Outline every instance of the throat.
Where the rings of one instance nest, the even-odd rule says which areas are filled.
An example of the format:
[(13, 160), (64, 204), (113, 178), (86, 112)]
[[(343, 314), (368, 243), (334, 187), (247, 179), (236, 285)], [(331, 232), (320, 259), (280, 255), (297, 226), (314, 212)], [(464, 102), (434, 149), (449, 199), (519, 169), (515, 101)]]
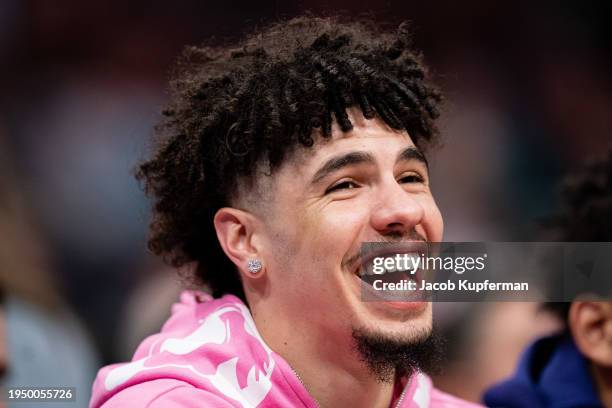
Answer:
[(329, 366), (322, 366), (320, 371), (308, 373), (299, 373), (294, 369), (295, 374), (308, 393), (316, 402), (319, 407), (360, 406), (387, 408), (399, 401), (405, 389), (399, 380), (396, 384), (382, 383), (371, 376), (367, 379), (354, 377), (345, 371)]
[[(349, 335), (344, 344), (336, 338), (334, 342), (328, 335), (318, 341), (300, 332), (300, 329), (294, 327), (292, 332), (287, 333), (286, 337), (282, 340), (278, 338), (271, 340), (265, 339), (272, 349), (286, 361), (292, 372), (308, 394), (321, 407), (355, 406), (380, 407), (388, 408), (401, 392), (392, 382), (381, 382), (372, 373), (354, 349), (355, 345)], [(278, 336), (278, 331), (274, 331), (274, 337)]]

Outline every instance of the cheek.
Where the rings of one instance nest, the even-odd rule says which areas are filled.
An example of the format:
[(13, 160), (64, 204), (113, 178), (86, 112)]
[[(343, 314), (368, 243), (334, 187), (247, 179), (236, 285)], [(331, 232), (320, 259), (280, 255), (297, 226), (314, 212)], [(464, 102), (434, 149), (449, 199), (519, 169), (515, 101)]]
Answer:
[(349, 241), (355, 238), (361, 228), (367, 223), (368, 217), (368, 211), (365, 205), (354, 203), (350, 205), (334, 205), (320, 215), (319, 219), (315, 221), (316, 228), (318, 229), (317, 234), (323, 234), (334, 240), (344, 239)]
[(314, 250), (310, 255), (316, 254), (317, 258), (324, 258), (337, 265), (343, 258), (354, 246), (355, 240), (359, 239), (361, 229), (366, 219), (366, 212), (362, 206), (352, 205), (341, 205), (344, 203), (338, 202), (312, 212), (306, 211), (303, 214), (300, 234), (300, 238), (309, 243), (310, 248)]
[(424, 210), (424, 217), (422, 223), (428, 238), (432, 242), (439, 242), (442, 240), (444, 227), (442, 215), (432, 196), (422, 199), (421, 205)]
[(286, 266), (298, 272), (306, 270), (318, 271), (310, 276), (309, 282), (319, 282), (325, 280), (329, 282), (330, 276), (334, 274), (347, 254), (353, 250), (358, 243), (362, 226), (367, 218), (367, 211), (366, 206), (347, 202), (337, 202), (303, 207), (296, 216), (290, 229), (290, 233), (285, 235), (279, 244), (284, 246), (292, 264)]

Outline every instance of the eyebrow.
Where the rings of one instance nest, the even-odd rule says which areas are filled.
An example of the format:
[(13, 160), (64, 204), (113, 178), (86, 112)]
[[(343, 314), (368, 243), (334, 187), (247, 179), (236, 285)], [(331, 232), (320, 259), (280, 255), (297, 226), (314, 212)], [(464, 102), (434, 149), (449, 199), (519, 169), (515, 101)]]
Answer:
[(410, 146), (399, 153), (397, 157), (396, 162), (401, 161), (410, 161), (414, 160), (418, 161), (422, 163), (429, 169), (428, 161), (421, 151), (419, 151), (415, 146)]
[[(333, 157), (324, 163), (316, 172), (312, 178), (311, 184), (315, 184), (317, 183), (329, 175), (343, 168), (350, 166), (367, 163), (372, 164), (376, 162), (374, 156), (367, 152), (356, 151)], [(409, 161), (416, 160), (423, 163), (428, 169), (428, 163), (425, 157), (417, 148), (410, 146), (399, 153), (396, 159), (396, 162), (403, 161)]]
[(313, 177), (311, 183), (316, 184), (328, 175), (341, 169), (350, 166), (367, 163), (373, 164), (375, 161), (374, 157), (369, 153), (360, 151), (356, 151), (334, 157), (325, 162), (316, 172)]

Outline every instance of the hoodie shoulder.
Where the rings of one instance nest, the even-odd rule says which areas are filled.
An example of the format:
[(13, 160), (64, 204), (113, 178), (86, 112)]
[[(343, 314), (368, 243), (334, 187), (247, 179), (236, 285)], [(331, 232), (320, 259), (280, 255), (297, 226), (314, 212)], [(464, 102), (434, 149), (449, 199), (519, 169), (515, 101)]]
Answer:
[(146, 382), (131, 386), (114, 395), (99, 407), (104, 408), (144, 407), (151, 408), (214, 408), (231, 408), (234, 406), (222, 399), (212, 393), (196, 388), (189, 384), (184, 382), (170, 379), (160, 379)]
[(195, 401), (203, 407), (256, 406), (265, 403), (269, 406), (276, 406), (274, 402), (280, 400), (292, 400), (296, 398), (295, 392), (283, 382), (279, 367), (280, 357), (276, 356), (259, 335), (249, 310), (239, 299), (229, 294), (216, 300), (200, 292), (188, 291), (181, 294), (181, 301), (173, 306), (172, 314), (160, 332), (145, 339), (138, 348), (131, 361), (102, 368), (94, 382), (90, 407), (180, 407), (196, 406)]

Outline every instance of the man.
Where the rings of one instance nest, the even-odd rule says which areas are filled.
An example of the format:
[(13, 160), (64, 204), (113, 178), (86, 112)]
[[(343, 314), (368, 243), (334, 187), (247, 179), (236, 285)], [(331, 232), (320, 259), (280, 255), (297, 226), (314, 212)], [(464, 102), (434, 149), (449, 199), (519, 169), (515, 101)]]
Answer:
[(423, 302), (362, 302), (360, 294), (360, 251), (362, 242), (442, 241), (443, 221), (432, 195), (424, 148), (435, 140), (440, 94), (429, 82), (419, 58), (408, 48), (408, 35), (403, 25), (396, 33), (385, 33), (371, 24), (304, 17), (281, 23), (254, 34), (234, 48), (191, 48), (174, 82), (174, 99), (160, 128), (167, 136), (153, 159), (141, 165), (139, 176), (156, 200), (150, 248), (178, 265), (192, 264), (198, 277), (211, 289), (214, 300), (198, 292), (185, 292), (162, 331), (143, 342), (131, 363), (102, 368), (95, 384), (91, 406), (168, 407), (302, 406), (315, 407), (461, 406), (469, 405), (432, 388), (430, 379), (419, 371), (433, 356), (431, 303)]
[[(600, 302), (578, 299), (572, 302), (544, 304), (545, 308), (557, 315), (566, 327), (560, 334), (539, 339), (526, 350), (513, 377), (489, 389), (484, 396), (485, 403), (489, 406), (515, 408), (525, 407), (570, 408), (612, 407), (612, 302)], [(590, 163), (572, 174), (564, 182), (564, 197), (565, 213), (553, 220), (554, 231), (563, 241), (590, 242), (612, 242), (612, 149), (606, 159)]]
[[(72, 405), (84, 407), (90, 399), (89, 387), (99, 365), (95, 350), (81, 322), (76, 319), (72, 310), (61, 300), (54, 275), (50, 269), (51, 257), (47, 244), (38, 230), (29, 209), (27, 194), (20, 190), (23, 182), (15, 169), (9, 144), (0, 131), (0, 243), (0, 340), (0, 408), (12, 407), (17, 400), (9, 401), (9, 390), (17, 390), (26, 387), (62, 387), (68, 385), (79, 389)], [(37, 401), (38, 407), (43, 408), (59, 404)]]

